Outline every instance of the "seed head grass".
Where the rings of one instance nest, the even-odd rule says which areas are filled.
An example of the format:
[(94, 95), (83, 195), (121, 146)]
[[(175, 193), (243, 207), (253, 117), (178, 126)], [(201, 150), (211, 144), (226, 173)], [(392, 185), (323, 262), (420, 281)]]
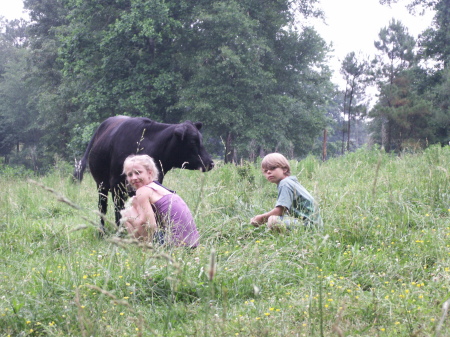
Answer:
[(217, 164), (214, 170), (206, 173), (176, 169), (166, 175), (164, 184), (178, 193), (193, 211), (201, 239), (200, 247), (193, 249), (159, 246), (116, 235), (113, 207), (109, 204), (105, 236), (99, 237), (96, 186), (90, 175), (86, 174), (81, 184), (73, 184), (69, 176), (57, 170), (43, 177), (36, 177), (26, 172), (16, 176), (8, 169), (0, 169), (0, 233), (1, 237), (0, 288), (0, 336), (437, 336), (447, 336), (450, 332), (449, 306), (450, 262), (450, 147), (433, 146), (423, 152), (392, 155), (377, 149), (365, 149), (323, 162), (311, 156), (299, 161), (291, 161), (291, 171), (319, 202), (324, 229), (296, 228), (284, 233), (273, 233), (263, 226), (255, 229), (250, 223), (250, 217), (273, 208), (277, 195), (276, 186), (264, 180), (258, 163), (243, 163), (237, 166)]

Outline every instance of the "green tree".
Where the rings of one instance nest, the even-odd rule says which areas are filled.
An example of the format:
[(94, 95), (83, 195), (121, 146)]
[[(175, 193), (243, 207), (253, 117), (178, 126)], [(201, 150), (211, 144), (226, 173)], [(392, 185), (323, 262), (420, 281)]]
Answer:
[[(226, 163), (235, 160), (237, 150), (242, 155), (247, 155), (252, 152), (287, 150), (295, 146), (297, 154), (303, 154), (312, 148), (313, 140), (323, 128), (325, 119), (324, 97), (329, 96), (329, 73), (322, 63), (327, 50), (325, 43), (312, 28), (306, 28), (302, 31), (297, 31), (287, 28), (291, 18), (288, 3), (283, 1), (270, 2), (266, 1), (218, 1), (200, 10), (193, 26), (192, 39), (195, 50), (191, 51), (194, 56), (190, 66), (190, 77), (182, 91), (179, 105), (185, 109), (189, 118), (203, 120), (216, 136), (220, 136), (225, 142)], [(255, 150), (254, 144), (258, 144)]]
[(77, 84), (70, 82), (63, 83), (62, 66), (58, 59), (61, 42), (59, 38), (60, 31), (67, 25), (68, 10), (60, 0), (24, 0), (24, 6), (28, 11), (30, 19), (28, 26), (29, 41), (31, 53), (28, 73), (29, 83), (35, 89), (27, 104), (38, 113), (34, 117), (41, 132), (41, 136), (38, 143), (40, 157), (45, 166), (51, 165), (55, 154), (59, 154), (68, 159), (72, 153), (68, 149), (67, 145), (71, 138), (73, 126), (70, 122), (71, 113), (76, 110), (77, 102), (74, 98), (73, 89)]
[(368, 78), (369, 74), (369, 62), (363, 59), (359, 59), (353, 51), (352, 53), (347, 54), (342, 63), (340, 71), (346, 83), (343, 105), (343, 116), (347, 115), (347, 127), (342, 129), (342, 149), (341, 153), (344, 153), (344, 136), (347, 132), (347, 141), (346, 150), (350, 151), (350, 140), (351, 122), (364, 115), (366, 110), (366, 106), (364, 103), (365, 90), (369, 82)]
[(141, 0), (103, 1), (84, 1), (81, 7), (77, 1), (65, 0), (70, 8), (69, 23), (60, 36), (62, 43), (60, 50), (60, 59), (63, 64), (64, 80), (77, 83), (75, 94), (87, 121), (100, 120), (115, 114), (124, 113), (131, 115), (144, 115), (163, 122), (179, 121), (172, 108), (177, 98), (177, 91), (181, 78), (180, 70), (176, 63), (177, 45), (182, 38), (183, 22), (176, 18), (176, 14), (171, 11), (173, 3), (156, 0), (148, 1)]
[(412, 36), (408, 34), (406, 27), (399, 21), (392, 19), (389, 26), (381, 29), (379, 35), (379, 40), (374, 43), (380, 53), (373, 62), (375, 71), (375, 80), (379, 89), (380, 93), (379, 101), (371, 112), (371, 116), (376, 120), (373, 124), (382, 127), (379, 131), (381, 135), (381, 143), (387, 151), (395, 148), (391, 148), (395, 131), (395, 117), (398, 107), (396, 100), (399, 92), (395, 81), (403, 72), (413, 66), (416, 59), (414, 54), (415, 40)]
[(421, 47), (423, 48), (425, 56), (432, 58), (443, 63), (444, 68), (448, 68), (450, 64), (450, 0), (443, 0), (435, 3), (433, 9), (435, 10), (436, 14), (433, 21), (434, 26), (429, 28), (422, 34), (421, 43)]
[[(180, 77), (177, 68), (173, 63), (175, 32), (182, 28), (171, 17), (169, 5), (161, 1), (126, 0), (119, 1), (25, 0), (25, 5), (30, 12), (31, 22), (30, 27), (34, 66), (31, 76), (38, 91), (32, 102), (39, 112), (38, 120), (43, 130), (42, 144), (49, 153), (60, 153), (67, 158), (73, 155), (79, 155), (84, 147), (76, 146), (87, 129), (94, 123), (116, 114), (123, 114), (147, 116), (160, 121), (176, 121), (180, 119), (171, 109)], [(182, 8), (171, 3), (176, 12), (183, 12)]]
[[(450, 61), (450, 0), (412, 0), (407, 6), (411, 13), (415, 13), (417, 8), (420, 8), (422, 13), (427, 10), (431, 10), (435, 12), (435, 14), (432, 27), (430, 27), (421, 35), (421, 46), (426, 57), (430, 57), (443, 63), (444, 67), (447, 68)], [(399, 0), (379, 0), (381, 4), (385, 4), (389, 5), (392, 3), (397, 3)]]
[[(419, 53), (422, 59), (431, 60), (432, 67), (422, 71), (418, 80), (420, 88), (418, 94), (421, 95), (422, 99), (430, 102), (433, 111), (427, 123), (433, 128), (433, 141), (443, 144), (448, 144), (450, 140), (450, 112), (449, 79), (450, 49), (450, 0), (414, 0), (409, 3), (408, 7), (412, 13), (419, 7), (422, 11), (433, 10), (435, 14), (432, 26), (425, 30), (419, 38), (419, 44), (420, 48)], [(385, 0), (379, 2), (389, 4), (397, 1)]]
[[(29, 50), (27, 47), (26, 32), (23, 20), (14, 20), (12, 21), (2, 21), (0, 37), (0, 148), (1, 154), (7, 158), (14, 147), (18, 153), (20, 148), (22, 150), (27, 150), (35, 153), (35, 146), (39, 137), (39, 131), (36, 127), (36, 112), (29, 107), (29, 99), (34, 89), (30, 85), (27, 75), (29, 56)], [(37, 167), (37, 156), (33, 161), (33, 166)]]
[(425, 99), (424, 96), (419, 95), (416, 86), (417, 82), (416, 77), (418, 71), (415, 69), (406, 70), (396, 77), (391, 85), (383, 87), (380, 93), (380, 99), (372, 111), (389, 117), (390, 150), (402, 150), (406, 148), (417, 147), (425, 147), (427, 142), (433, 142), (434, 138), (431, 123), (433, 111), (431, 101)]
[(106, 0), (24, 0), (32, 21), (30, 25), (33, 67), (29, 78), (38, 89), (30, 103), (39, 113), (37, 120), (43, 132), (41, 142), (49, 153), (53, 151), (68, 157), (78, 150), (86, 132), (96, 123), (112, 115), (121, 114), (145, 116), (162, 122), (175, 123), (183, 119), (202, 120), (207, 126), (207, 137), (216, 140), (222, 138), (227, 144), (227, 161), (231, 161), (237, 151), (246, 155), (250, 143), (258, 143), (263, 150), (295, 148), (297, 154), (306, 154), (326, 122), (324, 117), (326, 98), (331, 93), (330, 74), (324, 63), (327, 46), (314, 30), (306, 27), (299, 31), (291, 27), (298, 14), (320, 16), (314, 9), (315, 0), (290, 2), (286, 0), (266, 1), (248, 0), (244, 1)]
[(449, 144), (450, 140), (450, 94), (449, 96), (450, 83), (450, 0), (432, 1), (432, 7), (436, 12), (433, 22), (433, 26), (429, 28), (422, 34), (421, 41), (421, 46), (424, 57), (431, 58), (441, 64), (441, 67), (437, 68), (432, 76), (436, 80), (430, 91), (432, 92), (431, 98), (433, 102), (434, 112), (431, 124), (435, 126), (435, 132), (436, 140), (443, 144)]

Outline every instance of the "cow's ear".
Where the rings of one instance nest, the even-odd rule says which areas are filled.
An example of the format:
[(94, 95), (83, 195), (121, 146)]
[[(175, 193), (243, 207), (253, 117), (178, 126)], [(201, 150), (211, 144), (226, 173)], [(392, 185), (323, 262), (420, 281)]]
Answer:
[(181, 140), (182, 141), (184, 140), (184, 136), (187, 129), (186, 125), (182, 124), (179, 124), (175, 129), (174, 134), (179, 137)]
[(201, 129), (203, 124), (201, 123), (203, 122), (195, 122), (194, 124), (199, 131)]

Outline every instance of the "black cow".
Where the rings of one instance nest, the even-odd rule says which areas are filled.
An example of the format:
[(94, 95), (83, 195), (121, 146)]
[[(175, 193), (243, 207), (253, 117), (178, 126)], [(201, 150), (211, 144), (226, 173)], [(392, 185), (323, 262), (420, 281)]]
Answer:
[[(125, 186), (125, 177), (122, 173), (124, 160), (131, 154), (146, 154), (152, 157), (160, 172), (159, 182), (163, 181), (164, 174), (174, 167), (206, 171), (213, 169), (214, 163), (202, 144), (202, 137), (199, 131), (203, 124), (199, 122), (193, 123), (189, 121), (178, 124), (165, 124), (156, 122), (146, 118), (135, 118), (123, 116), (117, 116), (106, 119), (98, 128), (90, 141), (83, 157), (75, 168), (74, 177), (81, 182), (87, 162), (98, 189), (99, 197), (98, 207), (101, 213), (106, 215), (108, 192), (111, 192), (114, 204), (116, 224), (119, 224), (121, 210), (128, 195)], [(102, 217), (101, 224), (104, 229), (104, 221)]]

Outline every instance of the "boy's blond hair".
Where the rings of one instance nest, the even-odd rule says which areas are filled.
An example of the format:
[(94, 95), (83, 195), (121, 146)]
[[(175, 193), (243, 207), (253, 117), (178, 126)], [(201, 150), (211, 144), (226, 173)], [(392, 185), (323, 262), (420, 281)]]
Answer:
[(145, 169), (151, 172), (150, 176), (152, 180), (157, 180), (159, 176), (159, 171), (154, 161), (150, 156), (146, 155), (129, 155), (125, 160), (123, 166), (123, 174), (126, 174), (125, 169), (125, 167), (129, 165), (136, 164), (142, 165)]
[(288, 161), (282, 154), (278, 153), (271, 153), (266, 155), (263, 159), (261, 163), (261, 166), (262, 170), (266, 170), (270, 169), (271, 170), (275, 168), (282, 168), (287, 176), (291, 175), (290, 169), (290, 165)]

